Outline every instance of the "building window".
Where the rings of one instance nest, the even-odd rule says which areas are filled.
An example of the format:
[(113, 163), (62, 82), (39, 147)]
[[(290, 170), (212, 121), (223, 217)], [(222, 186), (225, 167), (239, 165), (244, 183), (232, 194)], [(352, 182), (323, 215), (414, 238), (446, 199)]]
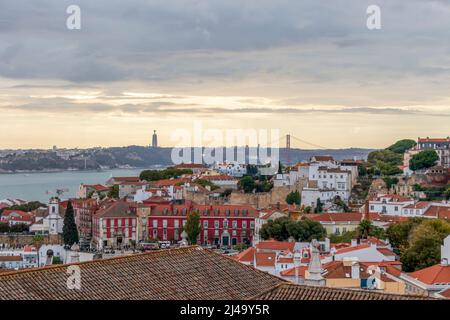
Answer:
[(242, 221), (242, 228), (245, 229), (247, 228), (247, 221), (243, 220), (245, 221)]
[(204, 221), (203, 222), (203, 228), (207, 229), (208, 227), (208, 221), (206, 220)]
[(153, 222), (153, 228), (157, 228), (158, 226), (158, 220), (154, 219)]
[(203, 237), (204, 241), (204, 245), (207, 245), (208, 243), (208, 231), (206, 230), (204, 230), (204, 234)]
[(254, 221), (250, 221), (250, 228), (253, 229), (255, 228), (255, 222)]
[(179, 220), (174, 220), (174, 228), (179, 228)]
[(228, 222), (229, 221), (225, 220), (223, 222), (223, 228), (226, 228), (224, 229), (228, 228)]
[(232, 222), (232, 228), (235, 229), (237, 228), (237, 221), (235, 220), (233, 221)]
[(163, 221), (163, 228), (167, 228), (168, 221), (166, 219), (164, 220)]
[(215, 220), (214, 223), (214, 225), (215, 229), (219, 229), (219, 220)]

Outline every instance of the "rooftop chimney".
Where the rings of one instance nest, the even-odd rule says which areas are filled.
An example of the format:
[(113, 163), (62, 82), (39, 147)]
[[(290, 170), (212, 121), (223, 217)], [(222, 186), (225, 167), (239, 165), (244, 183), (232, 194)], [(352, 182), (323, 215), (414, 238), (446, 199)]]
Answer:
[(351, 267), (351, 275), (352, 279), (359, 279), (360, 277), (360, 266), (358, 261), (353, 261)]

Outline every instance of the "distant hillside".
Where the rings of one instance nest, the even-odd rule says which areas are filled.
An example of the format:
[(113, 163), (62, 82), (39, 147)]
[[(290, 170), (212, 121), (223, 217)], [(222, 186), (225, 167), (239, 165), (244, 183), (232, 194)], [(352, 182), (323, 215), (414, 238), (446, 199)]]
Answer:
[[(126, 147), (100, 148), (94, 149), (62, 151), (35, 151), (19, 152), (0, 158), (0, 172), (8, 172), (39, 171), (99, 169), (103, 168), (134, 167), (146, 167), (158, 165), (165, 166), (173, 165), (171, 158), (172, 148), (153, 148), (138, 146), (128, 146)], [(314, 155), (331, 155), (337, 160), (358, 158), (359, 159), (366, 159), (368, 155), (372, 150), (368, 149), (350, 148), (351, 149), (315, 150), (309, 150), (291, 149), (289, 155), (290, 163), (294, 163), (307, 160)], [(286, 148), (281, 148), (279, 152), (282, 163), (287, 164), (288, 154)], [(193, 156), (194, 152), (192, 148), (192, 156), (190, 162), (193, 162)], [(249, 152), (247, 149), (247, 162)], [(224, 148), (224, 155), (227, 153)]]

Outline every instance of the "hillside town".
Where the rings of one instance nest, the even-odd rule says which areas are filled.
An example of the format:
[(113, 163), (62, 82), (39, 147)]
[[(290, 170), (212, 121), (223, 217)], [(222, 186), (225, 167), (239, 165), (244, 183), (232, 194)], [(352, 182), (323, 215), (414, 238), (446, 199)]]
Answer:
[[(312, 156), (309, 160), (292, 165), (280, 163), (275, 167), (228, 162), (206, 165), (202, 163), (183, 163), (159, 170), (143, 170), (139, 176), (115, 176), (95, 184), (80, 184), (74, 198), (63, 199), (61, 195), (52, 196), (47, 203), (29, 202), (19, 199), (0, 199), (0, 284), (12, 277), (27, 277), (40, 268), (79, 263), (108, 263), (120, 257), (138, 262), (142, 258), (156, 264), (162, 259), (171, 259), (169, 252), (179, 252), (188, 259), (207, 259), (212, 254), (219, 263), (230, 264), (231, 268), (251, 267), (261, 279), (261, 287), (238, 297), (249, 298), (261, 294), (279, 282), (288, 289), (295, 285), (312, 287), (316, 290), (351, 290), (396, 297), (450, 299), (450, 138), (428, 138), (402, 140), (385, 149), (371, 152), (366, 159), (351, 159), (337, 160), (330, 156)], [(172, 265), (182, 268), (181, 259)], [(16, 273), (25, 269), (30, 273)]]

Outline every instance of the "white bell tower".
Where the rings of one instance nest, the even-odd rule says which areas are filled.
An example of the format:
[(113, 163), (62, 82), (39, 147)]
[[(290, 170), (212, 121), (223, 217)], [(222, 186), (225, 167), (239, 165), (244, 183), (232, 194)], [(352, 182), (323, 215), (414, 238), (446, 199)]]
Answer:
[(54, 197), (50, 199), (48, 210), (49, 210), (48, 221), (49, 219), (49, 234), (52, 235), (57, 235), (59, 231), (59, 224), (61, 220), (61, 218), (59, 214), (59, 199), (55, 197)]

